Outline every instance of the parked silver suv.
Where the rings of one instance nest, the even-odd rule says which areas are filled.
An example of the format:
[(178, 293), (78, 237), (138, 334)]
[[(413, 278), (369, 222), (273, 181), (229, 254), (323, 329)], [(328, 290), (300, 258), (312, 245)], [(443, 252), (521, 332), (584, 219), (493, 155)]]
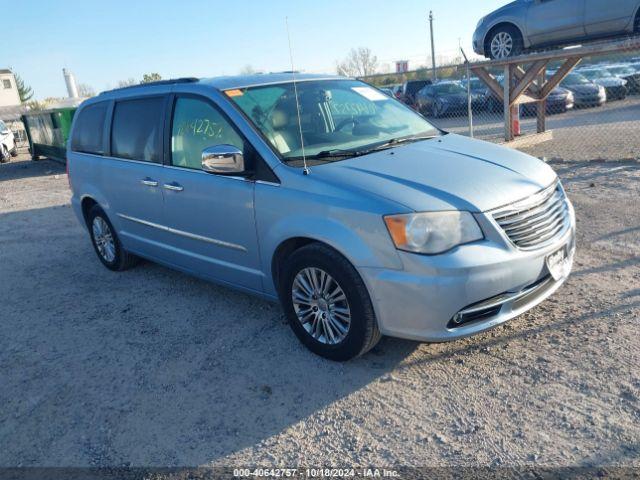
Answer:
[(311, 75), (271, 74), (267, 75), (165, 81), (106, 92), (83, 103), (75, 115), (67, 155), (73, 209), (87, 230), (100, 261), (110, 270), (126, 270), (141, 257), (281, 303), (296, 336), (313, 351), (330, 359), (345, 360), (369, 351), (383, 335), (429, 341), (445, 341), (478, 333), (500, 324), (532, 308), (557, 290), (570, 274), (574, 252), (575, 215), (555, 172), (545, 163), (517, 151), (441, 131), (406, 106), (362, 82), (346, 78)]
[(525, 50), (537, 47), (545, 47), (558, 46), (621, 34), (640, 33), (640, 0), (612, 0), (605, 2), (601, 0), (516, 0), (487, 15), (480, 20), (473, 37), (473, 46), (476, 53), (494, 59), (499, 59), (519, 55)]

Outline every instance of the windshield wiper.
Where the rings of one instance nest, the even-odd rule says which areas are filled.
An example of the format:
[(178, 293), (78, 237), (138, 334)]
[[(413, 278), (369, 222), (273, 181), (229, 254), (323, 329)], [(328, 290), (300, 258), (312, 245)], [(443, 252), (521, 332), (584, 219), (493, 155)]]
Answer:
[[(316, 154), (306, 156), (306, 160), (327, 159), (332, 159), (354, 157), (361, 155), (368, 152), (362, 152), (358, 150), (334, 149), (321, 151)], [(287, 157), (286, 160), (289, 161), (295, 161), (302, 160), (303, 156)]]
[(440, 135), (418, 135), (405, 137), (395, 138), (374, 147), (369, 151), (375, 151), (382, 150), (395, 147), (396, 146), (407, 143), (411, 143), (424, 140), (432, 139)]
[[(435, 138), (440, 135), (429, 134), (431, 135), (418, 135), (396, 138), (381, 143), (368, 148), (357, 150), (351, 149), (332, 149), (320, 151), (316, 154), (306, 156), (306, 160), (348, 158), (352, 158), (365, 155), (374, 152), (394, 147), (402, 144)], [(302, 160), (303, 156), (287, 157), (285, 161), (297, 161)]]

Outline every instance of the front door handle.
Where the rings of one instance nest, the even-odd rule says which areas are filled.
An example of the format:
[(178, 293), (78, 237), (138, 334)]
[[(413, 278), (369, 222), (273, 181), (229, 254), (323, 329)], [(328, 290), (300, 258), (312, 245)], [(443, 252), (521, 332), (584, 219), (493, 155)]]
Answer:
[(184, 189), (182, 186), (174, 182), (169, 184), (164, 184), (164, 188), (168, 190), (175, 191), (183, 191)]
[(159, 186), (158, 185), (158, 181), (156, 181), (148, 177), (142, 180), (141, 179), (141, 184), (148, 186), (155, 187)]

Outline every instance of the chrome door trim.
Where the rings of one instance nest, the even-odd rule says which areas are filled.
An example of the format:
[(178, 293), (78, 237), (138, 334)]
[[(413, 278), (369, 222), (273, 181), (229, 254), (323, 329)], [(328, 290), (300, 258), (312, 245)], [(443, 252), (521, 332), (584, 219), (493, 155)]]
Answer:
[(142, 182), (140, 183), (146, 186), (157, 187), (159, 182), (151, 179), (144, 179), (140, 181)]
[(244, 252), (248, 252), (244, 246), (224, 241), (187, 232), (144, 220), (119, 213), (117, 215), (121, 218), (134, 222), (184, 237), (209, 243), (219, 246)]
[(273, 186), (280, 187), (281, 185), (282, 184), (263, 180), (262, 180), (256, 180), (255, 183), (257, 184)]

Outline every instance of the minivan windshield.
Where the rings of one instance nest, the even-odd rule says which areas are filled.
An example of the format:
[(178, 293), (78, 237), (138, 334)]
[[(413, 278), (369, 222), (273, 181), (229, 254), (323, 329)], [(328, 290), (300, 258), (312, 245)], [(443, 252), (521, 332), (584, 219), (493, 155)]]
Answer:
[[(296, 162), (302, 159), (303, 149), (307, 158), (323, 161), (338, 160), (366, 154), (379, 149), (388, 148), (403, 143), (422, 140), (440, 135), (439, 130), (403, 104), (367, 84), (354, 80), (334, 80), (302, 81), (297, 83), (298, 103), (296, 99), (294, 85), (290, 83), (260, 86), (229, 90), (225, 93), (244, 113), (279, 153), (284, 161)], [(301, 112), (298, 125), (298, 105)]]

